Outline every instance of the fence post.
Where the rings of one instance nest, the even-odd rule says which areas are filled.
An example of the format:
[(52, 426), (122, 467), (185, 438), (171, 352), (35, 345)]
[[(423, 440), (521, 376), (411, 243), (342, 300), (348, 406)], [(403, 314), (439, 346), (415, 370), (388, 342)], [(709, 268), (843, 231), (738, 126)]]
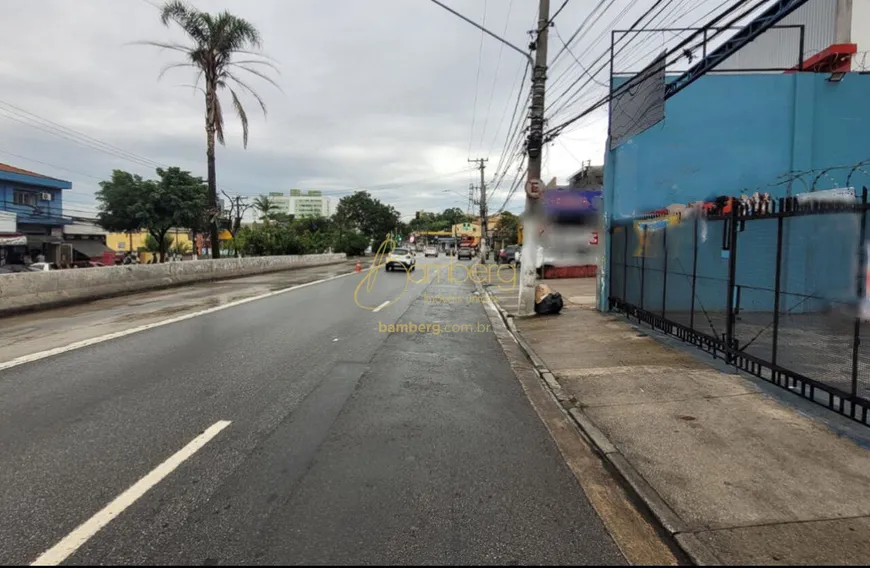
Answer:
[(628, 227), (624, 225), (624, 243), (623, 266), (623, 288), (622, 299), (623, 303), (627, 303), (627, 286), (628, 250)]
[(731, 363), (734, 358), (731, 351), (734, 347), (734, 327), (735, 323), (734, 304), (735, 280), (736, 275), (737, 233), (738, 208), (735, 203), (732, 207), (730, 218), (727, 222), (728, 227), (727, 236), (729, 244), (729, 267), (727, 291), (726, 304), (726, 334), (725, 341), (727, 350), (726, 355), (726, 362)]
[(773, 328), (771, 364), (777, 366), (778, 340), (780, 306), (781, 276), (782, 252), (782, 246), (784, 222), (783, 212), (784, 199), (779, 199), (779, 209), (777, 212), (777, 237), (776, 260), (775, 271)]
[[(865, 252), (866, 228), (866, 215), (868, 192), (866, 185), (862, 192), (859, 238), (859, 269), (857, 277), (857, 285), (858, 301), (862, 302), (866, 291), (865, 284), (867, 259)], [(858, 367), (861, 325), (861, 313), (860, 308), (854, 320), (852, 364), (851, 393), (853, 397), (857, 395)]]
[(606, 268), (609, 264), (608, 285), (608, 300), (607, 298), (608, 311), (613, 309), (612, 302), (610, 299), (614, 296), (613, 283), (613, 277), (615, 266), (613, 252), (614, 249), (613, 240), (615, 232), (615, 228), (611, 222), (611, 224), (608, 231), (609, 245), (608, 257), (603, 264)]
[(664, 254), (663, 263), (663, 279), (662, 302), (662, 310), (661, 314), (663, 318), (666, 317), (666, 293), (667, 287), (668, 265), (668, 255), (667, 242), (668, 244), (667, 236), (669, 227), (667, 225), (663, 231), (663, 256)]
[(640, 294), (640, 309), (644, 310), (644, 300), (645, 278), (645, 264), (647, 240), (647, 225), (643, 226), (641, 253), (641, 271)]
[(693, 244), (693, 265), (692, 272), (691, 295), (690, 318), (690, 323), (689, 327), (694, 330), (694, 316), (695, 312), (694, 308), (696, 289), (698, 250), (698, 228), (700, 215), (703, 214), (703, 209), (700, 207), (694, 219)]

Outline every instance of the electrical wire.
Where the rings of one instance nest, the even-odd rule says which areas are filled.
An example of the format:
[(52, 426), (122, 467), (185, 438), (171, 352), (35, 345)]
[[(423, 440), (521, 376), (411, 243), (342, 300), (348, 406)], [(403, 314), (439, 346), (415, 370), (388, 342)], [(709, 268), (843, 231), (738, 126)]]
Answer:
[[(549, 129), (545, 134), (545, 138), (551, 139), (556, 136), (561, 130), (588, 115), (595, 110), (608, 103), (611, 99), (624, 93), (632, 85), (628, 84), (624, 84), (617, 88), (597, 102), (572, 118), (561, 123), (556, 126)], [(688, 38), (676, 46), (665, 53), (664, 57), (666, 58), (679, 51), (680, 52), (698, 35), (714, 28), (715, 24), (720, 20), (749, 2), (749, 0), (738, 0), (736, 4), (709, 22), (701, 29), (695, 32)], [(738, 16), (725, 27), (730, 27), (734, 22), (746, 17), (746, 15), (756, 10), (760, 6), (767, 3), (768, 0), (759, 0), (759, 2), (744, 13)]]
[[(658, 7), (665, 1), (669, 2), (674, 0), (656, 0), (656, 2), (635, 21), (630, 27), (631, 30), (636, 29), (641, 23), (647, 17)], [(569, 93), (573, 87), (582, 80), (583, 76), (582, 74), (564, 90), (561, 94), (557, 96), (549, 103), (548, 110), (552, 109), (555, 104)], [(602, 60), (608, 55), (606, 50), (588, 67), (592, 67), (602, 62)], [(603, 62), (601, 66), (591, 75), (596, 75), (606, 68), (608, 62)], [(591, 81), (587, 79), (575, 92), (579, 92), (588, 85)], [(560, 108), (550, 113), (551, 116), (555, 116), (565, 105), (563, 104)], [(611, 56), (614, 58), (620, 53), (617, 52)], [(620, 51), (625, 48), (628, 44), (620, 49)]]
[[(468, 155), (471, 156), (472, 147), (474, 136), (474, 130), (476, 118), (477, 105), (482, 65), (482, 60), (483, 44), (485, 36), (484, 32), (482, 30), (479, 45), (477, 70), (476, 73), (475, 87), (473, 107), (472, 117), (471, 132), (469, 140)], [(487, 0), (484, 0), (484, 12), (481, 26), (486, 26), (487, 4)]]
[[(480, 140), (480, 146), (483, 148), (484, 141), (488, 124), (489, 116), (494, 96), (496, 84), (498, 79), (504, 46), (502, 42), (500, 44), (495, 72), (491, 86), (490, 94), (486, 112), (484, 116), (484, 122)], [(510, 16), (513, 4), (513, 0), (509, 0), (507, 14), (504, 28), (502, 36), (506, 36), (508, 27), (510, 22)], [(529, 66), (525, 66), (527, 70)]]

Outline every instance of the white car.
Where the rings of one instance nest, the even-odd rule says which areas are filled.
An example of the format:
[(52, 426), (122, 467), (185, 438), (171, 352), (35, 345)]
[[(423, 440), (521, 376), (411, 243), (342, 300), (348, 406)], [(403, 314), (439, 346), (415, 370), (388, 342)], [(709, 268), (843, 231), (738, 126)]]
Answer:
[(432, 256), (437, 258), (439, 255), (438, 249), (433, 246), (429, 246), (424, 249), (424, 257), (428, 257)]
[(387, 259), (386, 266), (386, 271), (392, 271), (398, 269), (409, 271), (414, 271), (416, 262), (414, 253), (409, 248), (395, 248), (390, 254)]

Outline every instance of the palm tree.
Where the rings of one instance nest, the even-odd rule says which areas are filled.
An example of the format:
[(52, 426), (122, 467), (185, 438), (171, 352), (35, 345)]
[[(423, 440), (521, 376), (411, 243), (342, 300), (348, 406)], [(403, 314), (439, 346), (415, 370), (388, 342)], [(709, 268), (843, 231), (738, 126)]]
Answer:
[[(261, 78), (280, 89), (272, 79), (253, 65), (265, 65), (277, 71), (273, 63), (256, 57), (266, 58), (258, 51), (262, 44), (259, 32), (253, 24), (226, 11), (215, 15), (201, 11), (178, 0), (171, 0), (164, 5), (161, 12), (161, 22), (167, 26), (173, 21), (186, 33), (191, 42), (187, 44), (152, 42), (141, 42), (147, 44), (184, 53), (186, 61), (167, 65), (160, 73), (161, 78), (170, 68), (189, 67), (197, 70), (197, 79), (193, 87), (205, 95), (205, 124), (207, 136), (207, 151), (209, 200), (212, 206), (210, 228), (212, 257), (218, 259), (220, 255), (218, 221), (219, 216), (217, 194), (215, 162), (215, 139), (224, 146), (224, 118), (218, 92), (225, 89), (230, 93), (232, 104), (241, 122), (243, 130), (243, 144), (246, 149), (248, 140), (248, 117), (234, 87), (251, 95), (259, 104), (265, 116), (266, 106), (263, 100), (249, 84), (238, 76), (238, 72), (244, 71)], [(240, 55), (248, 59), (233, 60)], [(204, 88), (199, 85), (200, 81), (204, 81)]]
[(252, 205), (254, 210), (258, 212), (261, 219), (267, 224), (273, 214), (277, 212), (279, 208), (277, 204), (268, 196), (261, 195), (256, 197)]

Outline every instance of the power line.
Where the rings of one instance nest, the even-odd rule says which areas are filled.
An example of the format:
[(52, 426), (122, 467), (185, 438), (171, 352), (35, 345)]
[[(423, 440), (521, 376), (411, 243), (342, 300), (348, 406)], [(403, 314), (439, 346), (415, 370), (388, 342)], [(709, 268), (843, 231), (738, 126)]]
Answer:
[[(630, 27), (632, 30), (638, 27), (644, 19), (648, 16), (660, 5), (667, 0), (656, 0), (652, 7), (642, 14)], [(582, 80), (583, 76), (581, 75), (564, 90), (561, 94), (556, 96), (549, 104), (548, 109), (551, 109), (561, 99), (568, 94), (573, 87)], [(607, 50), (596, 59), (590, 67), (594, 66), (601, 62), (607, 55)], [(605, 61), (591, 76), (595, 76), (605, 68), (607, 64)], [(592, 81), (588, 80), (579, 87), (577, 92), (580, 91)], [(565, 106), (564, 104), (559, 108), (552, 112), (551, 116), (556, 114)], [(611, 56), (615, 58), (619, 52)], [(622, 49), (626, 47), (624, 45)]]
[[(484, 123), (480, 139), (480, 146), (483, 147), (487, 126), (495, 89), (499, 73), (503, 50), (505, 45), (501, 42), (499, 50), (495, 73), (492, 83), (487, 110), (484, 116)], [(507, 31), (510, 20), (510, 16), (513, 4), (513, 0), (510, 0), (508, 6), (507, 15), (504, 28), (502, 35), (507, 35)], [(483, 39), (483, 33), (481, 39)]]
[[(561, 130), (606, 104), (615, 97), (624, 93), (627, 89), (631, 87), (631, 83), (622, 85), (611, 92), (606, 96), (579, 114), (570, 119), (563, 122), (547, 131), (546, 136), (551, 139), (558, 135)], [(697, 36), (714, 28), (715, 24), (720, 20), (749, 2), (749, 0), (739, 0), (736, 4), (709, 22), (702, 28), (696, 31), (688, 38), (676, 46), (672, 48), (664, 54), (665, 60), (670, 56), (677, 52), (681, 52)], [(736, 17), (724, 27), (728, 28), (756, 10), (761, 6), (765, 4), (768, 0), (760, 0), (757, 4), (751, 7), (746, 11)], [(707, 35), (708, 39), (714, 37), (724, 29), (720, 27), (718, 30), (714, 29), (714, 35)]]
[[(523, 75), (518, 86), (515, 81), (520, 78), (519, 71), (515, 78), (514, 87), (518, 87), (517, 94), (517, 99), (511, 120), (511, 123), (508, 127), (508, 139), (510, 139), (510, 132), (512, 128), (514, 117), (519, 104), (519, 101), (522, 95), (523, 87), (525, 80), (528, 75), (529, 68), (526, 64), (523, 68)], [(505, 104), (501, 118), (499, 122), (499, 126), (492, 140), (490, 147), (489, 155), (492, 155), (499, 134), (506, 118), (510, 103), (509, 97), (505, 102)]]
[[(473, 109), (471, 131), (469, 142), (468, 154), (471, 155), (471, 152), (474, 135), (474, 130), (476, 115), (477, 104), (482, 62), (482, 54), (484, 37), (484, 33), (482, 30), (479, 45), (478, 60), (476, 76)], [(484, 9), (482, 25), (484, 27), (486, 23), (487, 5), (487, 0), (484, 0)]]
[[(608, 3), (608, 0), (599, 0), (595, 7), (591, 10), (589, 14), (571, 36), (567, 43), (571, 44), (580, 33), (589, 26), (590, 28), (594, 26), (612, 4), (612, 2)], [(563, 48), (559, 50), (550, 62), (550, 67), (554, 66), (566, 49), (564, 46)], [(602, 12), (596, 16), (596, 14), (601, 8), (605, 8)], [(554, 82), (559, 80), (556, 78)]]
[[(598, 22), (604, 15), (614, 4), (605, 0), (600, 0), (587, 17), (567, 40), (566, 45), (570, 46), (576, 41), (579, 43), (587, 34), (589, 30), (595, 27)], [(630, 4), (627, 4), (617, 16), (611, 20), (610, 25), (603, 27), (603, 31), (594, 39), (592, 43), (586, 51), (591, 51), (593, 47), (599, 43), (606, 33), (606, 30), (614, 26), (629, 10)], [(563, 71), (551, 83), (551, 90), (555, 90), (568, 75), (571, 70), (570, 66)], [(556, 55), (551, 62), (551, 67), (555, 66), (562, 54), (566, 52), (567, 47), (563, 47)]]
[(584, 74), (588, 76), (590, 80), (603, 87), (609, 86), (595, 79), (583, 65), (576, 56), (562, 37), (557, 26), (555, 24), (553, 28), (557, 37), (563, 45), (565, 49), (571, 56)]
[(17, 158), (37, 163), (56, 169), (95, 179), (99, 181), (103, 181), (103, 179), (93, 175), (82, 172), (35, 159), (24, 156), (4, 149), (0, 149), (0, 153), (6, 154)]

